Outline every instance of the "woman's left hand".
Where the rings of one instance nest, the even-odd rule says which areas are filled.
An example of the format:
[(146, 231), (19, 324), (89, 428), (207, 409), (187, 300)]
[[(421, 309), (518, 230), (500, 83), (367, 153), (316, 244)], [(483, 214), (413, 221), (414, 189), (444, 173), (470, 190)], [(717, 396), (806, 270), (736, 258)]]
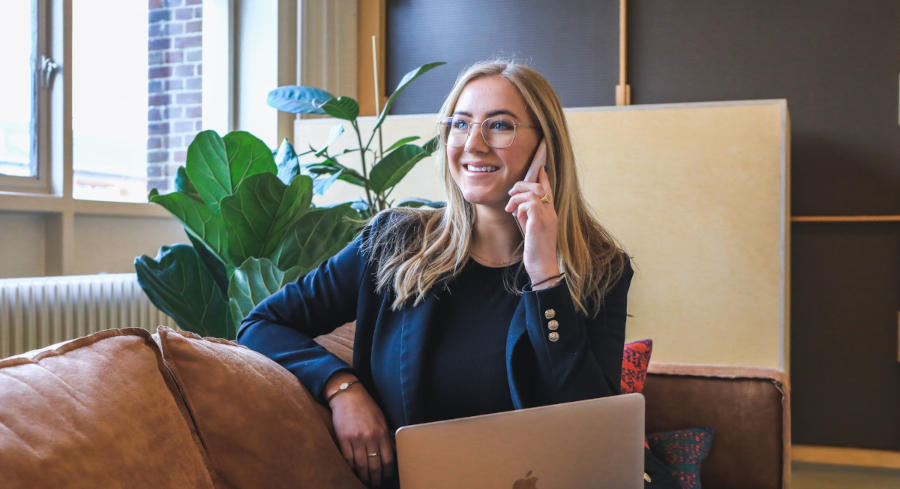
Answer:
[[(538, 181), (534, 183), (518, 181), (508, 193), (512, 196), (504, 209), (517, 219), (524, 233), (523, 263), (532, 283), (535, 283), (559, 274), (557, 258), (557, 240), (558, 218), (554, 206), (548, 177), (544, 168), (541, 167), (538, 176)], [(541, 198), (546, 195), (550, 202), (541, 201)], [(543, 285), (554, 285), (552, 281)], [(538, 286), (539, 290), (545, 286)]]

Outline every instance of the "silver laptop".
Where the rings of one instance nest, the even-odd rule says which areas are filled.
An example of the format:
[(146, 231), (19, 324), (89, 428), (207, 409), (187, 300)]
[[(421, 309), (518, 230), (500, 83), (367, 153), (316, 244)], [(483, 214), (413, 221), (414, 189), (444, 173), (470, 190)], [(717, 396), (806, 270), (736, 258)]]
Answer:
[(644, 397), (640, 394), (628, 394), (602, 398), (402, 427), (396, 433), (400, 489), (538, 489), (593, 488), (642, 489), (644, 481)]

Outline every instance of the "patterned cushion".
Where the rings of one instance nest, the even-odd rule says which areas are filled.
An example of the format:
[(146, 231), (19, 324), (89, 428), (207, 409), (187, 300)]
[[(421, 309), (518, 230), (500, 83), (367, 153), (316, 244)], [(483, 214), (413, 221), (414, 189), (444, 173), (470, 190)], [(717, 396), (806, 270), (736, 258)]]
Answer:
[(622, 394), (642, 392), (647, 373), (648, 366), (652, 350), (652, 339), (644, 339), (631, 342), (624, 345), (621, 380), (621, 388)]
[(650, 434), (647, 438), (651, 449), (656, 456), (663, 460), (676, 480), (681, 484), (682, 489), (701, 489), (700, 472), (701, 464), (708, 455), (715, 432), (714, 428), (692, 428), (681, 430)]

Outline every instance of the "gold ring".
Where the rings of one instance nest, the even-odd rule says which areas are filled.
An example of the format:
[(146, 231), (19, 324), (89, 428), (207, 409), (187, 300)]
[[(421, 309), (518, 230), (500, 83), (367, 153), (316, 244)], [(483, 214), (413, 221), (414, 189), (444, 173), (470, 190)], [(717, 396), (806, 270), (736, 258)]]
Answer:
[(380, 454), (378, 452), (375, 452), (367, 454), (368, 457), (380, 457)]
[(551, 199), (549, 195), (549, 193), (545, 193), (540, 199), (540, 201), (546, 204), (547, 204), (551, 203)]

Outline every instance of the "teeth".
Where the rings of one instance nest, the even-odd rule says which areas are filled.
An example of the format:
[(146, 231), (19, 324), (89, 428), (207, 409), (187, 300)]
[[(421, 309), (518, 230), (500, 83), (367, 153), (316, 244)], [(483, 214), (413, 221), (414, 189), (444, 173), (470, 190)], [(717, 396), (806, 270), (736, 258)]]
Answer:
[(495, 171), (499, 169), (499, 167), (493, 166), (476, 167), (470, 165), (466, 165), (466, 167), (469, 171), (476, 172), (491, 172)]

